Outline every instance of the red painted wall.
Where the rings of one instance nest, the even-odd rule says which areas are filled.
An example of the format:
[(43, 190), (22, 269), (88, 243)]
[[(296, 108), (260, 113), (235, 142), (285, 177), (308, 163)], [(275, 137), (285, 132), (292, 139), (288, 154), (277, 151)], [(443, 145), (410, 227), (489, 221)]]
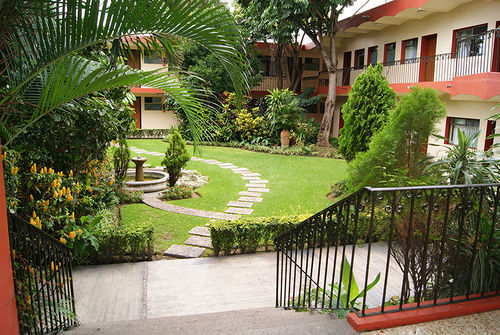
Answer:
[(19, 334), (15, 299), (14, 287), (12, 273), (7, 218), (6, 205), (6, 199), (3, 174), (3, 167), (1, 159), (2, 156), (0, 147), (0, 333), (6, 335)]

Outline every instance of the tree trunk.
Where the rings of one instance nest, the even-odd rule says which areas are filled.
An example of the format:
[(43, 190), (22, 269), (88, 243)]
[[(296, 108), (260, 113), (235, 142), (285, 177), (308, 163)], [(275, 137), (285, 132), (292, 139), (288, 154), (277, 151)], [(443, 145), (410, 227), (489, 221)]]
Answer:
[(327, 66), (329, 82), (328, 83), (328, 93), (325, 105), (325, 112), (323, 116), (318, 136), (317, 146), (331, 147), (329, 140), (333, 122), (336, 100), (336, 86), (337, 64), (334, 35), (329, 37), (330, 43), (330, 49), (328, 54), (323, 47), (318, 48)]

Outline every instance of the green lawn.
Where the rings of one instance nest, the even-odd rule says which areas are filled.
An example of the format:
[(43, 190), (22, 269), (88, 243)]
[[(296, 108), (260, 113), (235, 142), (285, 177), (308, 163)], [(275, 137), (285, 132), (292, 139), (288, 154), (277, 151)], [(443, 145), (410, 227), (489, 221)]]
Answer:
[[(344, 178), (347, 165), (343, 160), (315, 157), (273, 155), (264, 153), (259, 153), (240, 149), (217, 147), (199, 147), (198, 157), (216, 159), (222, 162), (229, 162), (241, 167), (249, 168), (253, 172), (260, 172), (262, 179), (269, 180), (270, 193), (263, 193), (264, 202), (255, 204), (253, 216), (263, 216), (306, 213), (314, 213), (326, 207), (331, 203), (326, 197), (329, 191), (329, 185)], [(195, 169), (210, 178), (209, 183), (198, 190), (200, 198), (175, 201), (171, 203), (193, 208), (222, 211), (229, 200), (238, 200), (238, 192), (246, 189), (240, 175), (235, 174), (229, 169), (222, 169), (217, 166), (200, 162), (190, 161), (187, 166), (188, 169)], [(168, 144), (159, 140), (129, 140), (129, 145), (150, 151), (165, 152)], [(153, 166), (159, 165), (163, 157), (141, 154), (149, 159), (148, 162)], [(192, 154), (192, 147), (188, 148)]]
[[(252, 216), (264, 216), (298, 214), (312, 214), (326, 207), (332, 203), (325, 197), (329, 192), (329, 185), (344, 178), (346, 171), (347, 164), (342, 160), (314, 157), (271, 155), (239, 149), (218, 147), (200, 147), (194, 156), (203, 158), (212, 159), (235, 164), (240, 167), (247, 167), (253, 172), (260, 173), (262, 179), (269, 180), (270, 193), (263, 193), (263, 203), (254, 203)], [(171, 244), (182, 244), (189, 236), (188, 231), (195, 226), (203, 226), (209, 219), (171, 213), (152, 208), (143, 204), (121, 205), (121, 225), (133, 225), (138, 222), (150, 222), (154, 224), (156, 237), (155, 252), (160, 253), (167, 249)], [(171, 201), (172, 204), (199, 209), (223, 212), (226, 207), (227, 202), (239, 198), (238, 192), (246, 190), (245, 180), (241, 179), (241, 175), (233, 173), (230, 169), (223, 169), (215, 165), (211, 165), (201, 162), (189, 161), (186, 168), (196, 170), (209, 177), (209, 183), (196, 191), (202, 196), (198, 198)], [(167, 143), (157, 140), (128, 140), (129, 145), (149, 151), (165, 152), (167, 148)], [(141, 156), (148, 157), (148, 163), (152, 166), (160, 165), (164, 157), (141, 154)], [(189, 146), (190, 154), (194, 147)]]
[(171, 244), (182, 244), (189, 236), (188, 231), (195, 226), (203, 226), (208, 222), (208, 218), (202, 218), (193, 216), (189, 216), (172, 213), (156, 209), (143, 204), (130, 204), (120, 206), (121, 221), (120, 224), (124, 226), (133, 226), (138, 222), (144, 223), (148, 222), (152, 223), (154, 227), (155, 241), (154, 249), (155, 253), (163, 253)]

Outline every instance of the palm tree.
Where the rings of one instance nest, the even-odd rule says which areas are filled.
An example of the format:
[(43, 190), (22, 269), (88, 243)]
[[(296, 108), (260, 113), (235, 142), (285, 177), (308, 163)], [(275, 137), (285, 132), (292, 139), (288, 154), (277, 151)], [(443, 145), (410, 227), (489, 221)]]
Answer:
[[(79, 57), (77, 53), (87, 47), (107, 43), (111, 43), (110, 52), (116, 57), (129, 51), (134, 44), (139, 47), (146, 47), (167, 57), (174, 56), (180, 42), (194, 43), (209, 50), (224, 66), (239, 92), (246, 88), (246, 75), (242, 69), (243, 56), (236, 50), (244, 50), (244, 44), (239, 31), (227, 8), (217, 0), (32, 0), (22, 1), (0, 0), (0, 72), (5, 79), (0, 90), (1, 123), (20, 110), (19, 106), (25, 106), (22, 111), (29, 114), (29, 121), (25, 127), (68, 102), (98, 90), (127, 85), (135, 86), (144, 85), (160, 89), (172, 98), (185, 112), (196, 135), (202, 118), (199, 111), (203, 103), (202, 90), (183, 87), (178, 72), (160, 73), (156, 71), (144, 71), (131, 69), (124, 65), (109, 65)], [(8, 138), (2, 138), (3, 144), (8, 144), (16, 134), (7, 134)], [(138, 35), (142, 38), (128, 38)]]

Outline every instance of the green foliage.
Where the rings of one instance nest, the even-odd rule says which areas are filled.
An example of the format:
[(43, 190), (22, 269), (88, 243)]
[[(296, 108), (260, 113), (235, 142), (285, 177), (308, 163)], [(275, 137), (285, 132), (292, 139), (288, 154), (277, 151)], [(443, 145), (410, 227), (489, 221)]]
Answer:
[(181, 174), (181, 170), (186, 164), (190, 160), (190, 156), (187, 150), (184, 142), (178, 131), (174, 131), (166, 153), (165, 158), (162, 163), (166, 168), (168, 172), (169, 176), (169, 186), (173, 187), (176, 183)]
[(267, 110), (267, 119), (272, 129), (280, 131), (284, 129), (289, 130), (293, 130), (300, 121), (304, 118), (305, 110), (299, 106), (299, 102), (295, 94), (291, 91), (287, 89), (274, 89), (266, 96)]
[[(378, 273), (375, 279), (367, 285), (366, 290), (359, 291), (359, 287), (357, 283), (352, 269), (348, 261), (345, 258), (342, 264), (342, 276), (339, 288), (339, 283), (334, 283), (334, 285), (328, 284), (331, 288), (326, 290), (326, 293), (322, 287), (311, 289), (309, 295), (309, 291), (303, 290), (307, 292), (300, 297), (293, 297), (291, 298), (293, 306), (298, 306), (300, 302), (308, 301), (310, 305), (326, 306), (327, 307), (340, 318), (345, 318), (350, 311), (346, 308), (354, 308), (358, 310), (361, 308), (361, 303), (356, 301), (359, 299), (364, 297), (368, 291), (372, 289), (380, 280), (380, 273)], [(322, 298), (324, 294), (325, 299)]]
[(124, 188), (120, 185), (116, 185), (115, 194), (118, 200), (119, 205), (120, 204), (141, 203), (144, 193), (142, 190), (128, 190)]
[(162, 199), (169, 200), (175, 200), (191, 198), (192, 197), (194, 192), (193, 188), (185, 185), (175, 185), (173, 186), (169, 186), (162, 194)]
[(319, 129), (319, 124), (312, 119), (308, 119), (298, 123), (295, 128), (290, 134), (291, 139), (295, 140), (296, 145), (308, 145), (316, 143), (317, 134)]
[(480, 132), (475, 133), (470, 137), (467, 136), (458, 128), (458, 144), (450, 146), (448, 145), (443, 146), (448, 150), (447, 156), (442, 158), (426, 167), (426, 170), (437, 177), (442, 184), (448, 182), (452, 185), (463, 184), (472, 184), (495, 183), (500, 181), (500, 159), (494, 156), (492, 151), (486, 152), (477, 152), (471, 149), (473, 143), (478, 139)]
[(94, 261), (101, 263), (107, 263), (142, 260), (151, 260), (153, 254), (154, 234), (154, 229), (152, 224), (148, 223), (143, 223), (130, 227), (126, 227), (117, 225), (118, 220), (115, 215), (115, 210), (107, 210), (107, 217), (102, 224), (102, 230), (95, 235), (99, 243), (99, 251), (94, 257)]
[(428, 88), (413, 87), (408, 95), (402, 97), (395, 110), (391, 113), (388, 124), (379, 132), (374, 135), (367, 151), (359, 154), (349, 166), (347, 184), (349, 190), (354, 191), (365, 186), (388, 186), (392, 185), (403, 186), (402, 184), (410, 185), (414, 183), (430, 183), (429, 178), (423, 178), (423, 171), (425, 166), (422, 162), (426, 159), (427, 155), (423, 150), (429, 137), (433, 132), (435, 123), (446, 115), (443, 106), (432, 89)]
[(264, 246), (266, 250), (273, 242), (275, 237), (284, 232), (290, 228), (306, 219), (310, 215), (294, 215), (292, 216), (269, 217), (255, 218), (243, 218), (233, 221), (219, 221), (210, 223), (210, 233), (214, 252), (217, 257), (222, 250), (226, 256), (238, 249), (240, 253), (251, 253), (255, 252), (259, 246)]
[(339, 147), (339, 151), (345, 158), (348, 162), (352, 161), (357, 153), (366, 151), (373, 135), (387, 123), (389, 112), (394, 108), (396, 101), (396, 94), (390, 86), (388, 81), (382, 74), (382, 66), (379, 62), (375, 67), (369, 65), (366, 72), (359, 75), (356, 79), (349, 93), (347, 102), (342, 106), (342, 113), (344, 120), (344, 125), (340, 132), (340, 136), (338, 141)]
[(118, 141), (118, 147), (113, 147), (113, 163), (116, 181), (119, 183), (123, 182), (127, 175), (127, 171), (130, 160), (130, 152), (126, 140), (123, 139)]

